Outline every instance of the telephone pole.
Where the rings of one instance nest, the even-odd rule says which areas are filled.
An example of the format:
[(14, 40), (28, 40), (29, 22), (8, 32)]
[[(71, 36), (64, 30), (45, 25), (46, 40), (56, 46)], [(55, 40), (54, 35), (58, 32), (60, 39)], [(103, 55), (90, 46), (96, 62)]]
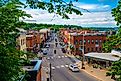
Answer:
[(83, 36), (83, 45), (82, 56), (82, 68), (80, 69), (85, 69), (84, 64), (84, 48), (85, 50), (84, 44), (85, 40), (84, 42), (84, 33)]
[(50, 81), (52, 81), (52, 77), (51, 66), (51, 62), (50, 64)]

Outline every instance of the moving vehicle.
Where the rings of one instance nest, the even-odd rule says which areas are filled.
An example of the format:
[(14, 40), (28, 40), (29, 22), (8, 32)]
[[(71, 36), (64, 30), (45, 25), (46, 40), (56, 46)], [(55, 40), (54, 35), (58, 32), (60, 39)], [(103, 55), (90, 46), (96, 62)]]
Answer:
[(79, 69), (76, 64), (70, 64), (69, 67), (70, 70), (74, 72), (79, 72)]

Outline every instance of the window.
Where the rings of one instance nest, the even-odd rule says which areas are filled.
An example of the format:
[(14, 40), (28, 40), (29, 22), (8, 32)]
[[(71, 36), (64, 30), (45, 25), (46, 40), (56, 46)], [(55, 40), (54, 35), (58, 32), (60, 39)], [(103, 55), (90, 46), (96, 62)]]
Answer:
[(98, 50), (97, 46), (96, 48), (95, 48), (97, 52)]
[(78, 42), (79, 41), (75, 40), (74, 44), (78, 44)]
[(98, 44), (98, 40), (95, 40), (95, 44)]
[(84, 41), (80, 40), (80, 44), (82, 44), (82, 42)]
[(107, 40), (104, 40), (104, 44), (106, 41)]
[(102, 42), (101, 38), (100, 40), (100, 44)]
[(81, 46), (81, 49), (83, 49), (83, 46)]
[(76, 51), (78, 51), (78, 48), (76, 48)]
[(88, 38), (88, 42), (90, 45), (90, 40)]
[(23, 44), (23, 40), (21, 38), (21, 46)]
[(88, 47), (87, 49), (88, 53), (90, 51)]
[(99, 47), (99, 51), (102, 51), (101, 47), (100, 49)]
[(93, 48), (90, 50), (93, 51)]
[(94, 44), (94, 40), (92, 40), (92, 44)]
[(84, 40), (84, 44), (86, 44), (86, 40)]

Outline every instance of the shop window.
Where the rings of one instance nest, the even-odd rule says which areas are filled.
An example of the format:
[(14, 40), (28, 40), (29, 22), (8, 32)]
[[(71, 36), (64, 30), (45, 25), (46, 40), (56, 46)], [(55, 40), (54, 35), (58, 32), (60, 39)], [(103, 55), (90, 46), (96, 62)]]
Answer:
[(95, 50), (98, 51), (98, 48), (96, 46)]
[(101, 50), (103, 49), (99, 48), (100, 51), (103, 51)]
[(92, 49), (91, 47), (91, 51), (94, 51), (93, 47)]
[(88, 53), (90, 50), (88, 47), (87, 49)]

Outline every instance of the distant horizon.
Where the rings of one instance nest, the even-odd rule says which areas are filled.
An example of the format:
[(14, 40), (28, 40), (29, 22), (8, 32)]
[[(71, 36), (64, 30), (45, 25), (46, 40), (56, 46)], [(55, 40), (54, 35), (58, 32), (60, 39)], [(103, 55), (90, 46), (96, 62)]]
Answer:
[[(90, 25), (90, 26), (76, 25), (76, 24), (50, 24), (50, 23), (40, 23), (38, 22), (36, 23), (36, 21), (35, 20), (30, 20), (30, 21), (35, 21), (35, 22), (26, 22), (26, 23), (36, 23), (36, 24), (48, 24), (48, 25), (75, 25), (75, 26), (81, 26), (81, 27), (104, 27), (104, 28), (108, 28), (109, 26), (110, 28), (115, 28), (116, 27), (118, 28), (119, 26), (110, 26), (110, 25), (107, 25), (107, 26), (94, 26), (94, 25)], [(25, 21), (24, 22), (25, 22)]]

